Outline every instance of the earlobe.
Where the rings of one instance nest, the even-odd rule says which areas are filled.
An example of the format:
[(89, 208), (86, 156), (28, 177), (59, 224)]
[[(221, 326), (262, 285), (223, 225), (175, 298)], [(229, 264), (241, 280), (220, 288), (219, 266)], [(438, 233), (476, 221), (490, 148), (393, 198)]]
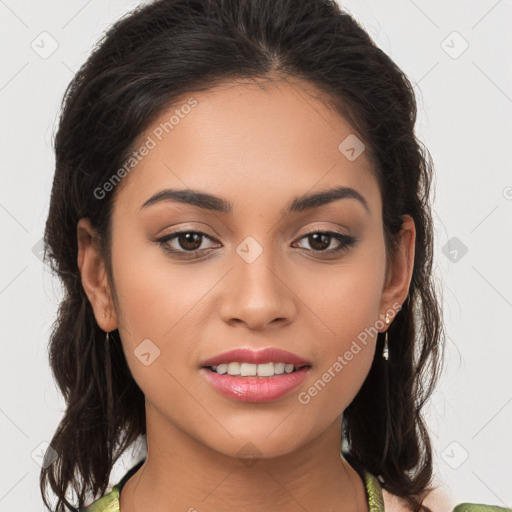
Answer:
[(83, 288), (93, 308), (96, 320), (101, 329), (108, 332), (117, 328), (117, 321), (113, 313), (110, 289), (107, 278), (104, 261), (100, 253), (98, 238), (96, 232), (88, 218), (81, 218), (77, 224), (77, 234), (78, 248), (77, 263), (80, 273)]

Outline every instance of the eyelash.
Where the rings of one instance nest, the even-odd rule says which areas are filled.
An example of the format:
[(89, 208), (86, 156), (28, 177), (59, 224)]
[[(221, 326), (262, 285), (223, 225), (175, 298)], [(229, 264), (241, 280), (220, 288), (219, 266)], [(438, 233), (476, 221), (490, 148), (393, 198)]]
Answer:
[[(207, 238), (212, 241), (216, 240), (202, 231), (192, 230), (179, 230), (155, 240), (164, 250), (172, 255), (189, 259), (200, 258), (196, 254), (209, 249), (197, 249), (190, 251), (171, 249), (168, 245), (169, 242), (182, 234), (197, 234)], [(325, 250), (321, 251), (312, 249), (304, 249), (307, 251), (317, 253), (321, 258), (324, 255), (330, 255), (346, 251), (352, 247), (357, 241), (355, 237), (344, 234), (338, 232), (319, 229), (315, 229), (299, 238), (298, 241), (318, 233), (328, 235), (342, 244), (336, 249)]]

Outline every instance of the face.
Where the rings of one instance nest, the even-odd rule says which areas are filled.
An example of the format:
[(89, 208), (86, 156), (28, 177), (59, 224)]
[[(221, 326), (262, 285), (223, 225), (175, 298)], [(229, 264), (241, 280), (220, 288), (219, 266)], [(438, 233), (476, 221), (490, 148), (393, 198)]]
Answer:
[[(354, 130), (337, 112), (323, 104), (312, 86), (299, 81), (268, 83), (263, 87), (236, 81), (190, 96), (155, 120), (138, 141), (149, 149), (117, 188), (112, 227), (112, 264), (116, 301), (105, 320), (98, 300), (92, 300), (98, 322), (106, 330), (118, 328), (131, 373), (147, 398), (147, 421), (162, 429), (176, 430), (221, 453), (234, 456), (249, 442), (265, 457), (284, 455), (318, 437), (338, 420), (365, 380), (374, 356), (377, 331), (385, 331), (385, 312), (393, 316), (405, 298), (410, 280), (413, 242), (412, 225), (394, 265), (387, 266), (382, 221), (381, 193), (364, 150), (357, 158), (341, 144)], [(283, 349), (308, 363), (302, 371), (271, 377), (282, 384), (249, 387), (239, 380), (260, 378), (220, 376), (228, 391), (220, 391), (212, 382), (212, 371), (201, 366), (206, 360), (239, 347), (257, 352), (267, 348)], [(89, 295), (101, 296), (103, 287), (91, 278), (93, 252), (82, 248), (80, 255), (83, 281)], [(297, 199), (334, 189), (342, 191), (330, 200), (302, 201)], [(190, 205), (191, 191), (217, 198)], [(185, 191), (179, 196), (162, 193), (166, 190)]]

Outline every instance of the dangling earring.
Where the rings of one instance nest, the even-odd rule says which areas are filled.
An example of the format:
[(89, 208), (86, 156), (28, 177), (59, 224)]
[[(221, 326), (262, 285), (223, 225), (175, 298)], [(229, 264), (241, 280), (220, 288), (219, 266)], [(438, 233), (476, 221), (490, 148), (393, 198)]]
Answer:
[[(385, 334), (385, 338), (383, 351), (382, 355), (384, 360), (388, 361), (389, 360), (389, 356), (388, 337), (388, 330), (386, 330)], [(389, 320), (389, 314), (386, 314), (385, 320), (387, 326), (390, 323)]]
[[(105, 369), (107, 389), (107, 408), (109, 412), (112, 412), (113, 408), (112, 378), (111, 355), (111, 348), (109, 332), (106, 332), (105, 343)], [(109, 431), (111, 425), (109, 423)]]

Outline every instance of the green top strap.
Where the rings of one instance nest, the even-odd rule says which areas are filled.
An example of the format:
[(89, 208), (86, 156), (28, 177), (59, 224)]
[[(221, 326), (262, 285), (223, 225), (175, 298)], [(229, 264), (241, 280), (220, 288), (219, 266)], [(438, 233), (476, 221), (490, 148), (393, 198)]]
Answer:
[(112, 491), (95, 501), (88, 507), (86, 508), (84, 512), (119, 512), (119, 502), (120, 486), (120, 482), (113, 486)]

